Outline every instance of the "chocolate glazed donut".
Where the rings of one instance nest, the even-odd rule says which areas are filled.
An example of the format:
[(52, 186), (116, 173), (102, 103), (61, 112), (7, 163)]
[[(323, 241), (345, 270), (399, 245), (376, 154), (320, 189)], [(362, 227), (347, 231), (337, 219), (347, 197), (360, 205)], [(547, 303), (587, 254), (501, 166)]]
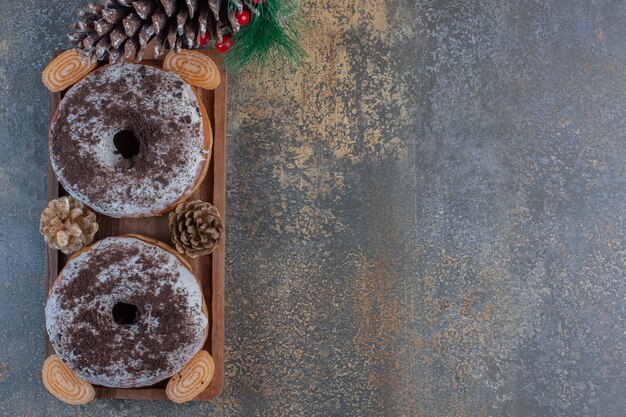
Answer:
[(113, 217), (135, 217), (159, 215), (170, 210), (192, 194), (202, 181), (208, 169), (212, 145), (212, 133), (209, 119), (195, 89), (181, 79), (179, 75), (149, 65), (125, 63), (105, 66), (93, 72), (71, 88), (61, 101), (51, 123), (49, 138), (50, 161), (59, 181), (70, 195), (101, 213)]

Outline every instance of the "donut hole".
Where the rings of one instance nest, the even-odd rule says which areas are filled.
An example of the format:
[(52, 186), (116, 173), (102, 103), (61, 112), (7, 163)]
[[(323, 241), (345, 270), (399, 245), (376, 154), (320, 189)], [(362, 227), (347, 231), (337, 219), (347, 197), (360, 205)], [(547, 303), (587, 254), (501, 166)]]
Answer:
[(113, 319), (117, 324), (124, 325), (130, 325), (134, 324), (138, 322), (140, 316), (139, 309), (134, 305), (122, 302), (118, 302), (113, 306), (112, 313)]
[(121, 156), (126, 159), (130, 159), (131, 158), (139, 153), (140, 143), (138, 139), (135, 135), (133, 131), (129, 130), (122, 130), (114, 135), (113, 142), (115, 147)]

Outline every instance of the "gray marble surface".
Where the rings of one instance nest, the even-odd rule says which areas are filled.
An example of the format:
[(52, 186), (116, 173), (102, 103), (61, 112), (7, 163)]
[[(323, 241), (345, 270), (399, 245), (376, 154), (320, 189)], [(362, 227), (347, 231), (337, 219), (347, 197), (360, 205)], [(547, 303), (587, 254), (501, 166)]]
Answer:
[(4, 255), (0, 261), (0, 414), (8, 416), (523, 416), (624, 416), (626, 408), (625, 276), (626, 150), (626, 3), (622, 1), (418, 1), (336, 2), (309, 0), (304, 8), (312, 29), (303, 42), (311, 58), (301, 69), (266, 73), (264, 78), (247, 73), (231, 76), (228, 120), (228, 231), (226, 293), (226, 384), (222, 396), (214, 402), (176, 406), (168, 402), (98, 401), (74, 409), (48, 396), (39, 378), (43, 359), (44, 243), (38, 232), (38, 217), (46, 202), (48, 95), (39, 78), (54, 49), (66, 46), (65, 33), (83, 0), (0, 0), (0, 250)]

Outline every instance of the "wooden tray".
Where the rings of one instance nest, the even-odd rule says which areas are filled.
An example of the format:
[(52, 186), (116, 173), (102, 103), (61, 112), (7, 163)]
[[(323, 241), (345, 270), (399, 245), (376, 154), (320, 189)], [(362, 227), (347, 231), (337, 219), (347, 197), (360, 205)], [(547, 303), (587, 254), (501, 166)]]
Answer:
[[(211, 255), (189, 260), (196, 275), (200, 280), (209, 312), (209, 335), (204, 347), (213, 357), (215, 364), (214, 378), (208, 388), (194, 400), (210, 400), (218, 396), (223, 388), (224, 372), (224, 268), (225, 246), (224, 239)], [(200, 89), (200, 96), (208, 114), (213, 130), (213, 148), (209, 171), (200, 187), (190, 198), (211, 202), (219, 211), (225, 221), (226, 103), (226, 73), (220, 68), (221, 83), (217, 89), (213, 91)], [(99, 229), (94, 240), (129, 233), (138, 233), (171, 244), (168, 226), (167, 215), (156, 217), (117, 219), (97, 214)], [(165, 392), (166, 380), (149, 387), (130, 389), (120, 389), (95, 386), (96, 398), (148, 400), (149, 399), (167, 399)], [(68, 256), (59, 251), (48, 248), (45, 282), (46, 297), (58, 274), (66, 263)], [(48, 170), (48, 201), (67, 194), (58, 181), (49, 163)], [(56, 111), (64, 92), (51, 94), (51, 118)], [(45, 336), (45, 352), (46, 358), (54, 353), (46, 331)], [(144, 59), (145, 62), (161, 66), (163, 60)], [(205, 52), (217, 61), (220, 59)], [(57, 51), (54, 56), (58, 56), (62, 51)]]

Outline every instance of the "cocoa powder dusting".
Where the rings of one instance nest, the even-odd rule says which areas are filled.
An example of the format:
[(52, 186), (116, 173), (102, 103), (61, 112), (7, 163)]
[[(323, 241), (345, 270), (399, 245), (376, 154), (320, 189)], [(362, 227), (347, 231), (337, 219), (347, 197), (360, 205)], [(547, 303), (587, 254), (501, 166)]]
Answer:
[[(133, 373), (149, 373), (169, 367), (168, 356), (185, 344), (192, 343), (195, 336), (190, 312), (191, 308), (184, 293), (175, 290), (172, 284), (175, 280), (174, 273), (163, 269), (164, 258), (140, 252), (138, 248), (128, 249), (110, 247), (101, 251), (90, 251), (91, 255), (73, 280), (60, 284), (58, 290), (59, 303), (62, 308), (73, 312), (69, 329), (63, 336), (63, 343), (71, 347), (76, 358), (73, 365), (94, 374), (106, 375), (114, 365), (127, 364), (126, 370)], [(119, 325), (113, 319), (111, 308), (104, 307), (117, 302), (123, 302), (137, 306), (139, 313), (139, 322), (128, 325)], [(133, 287), (132, 295), (118, 300), (120, 286)], [(93, 300), (101, 300), (99, 308), (93, 309), (89, 307)], [(110, 268), (114, 263), (118, 269), (116, 275), (111, 277)], [(157, 326), (149, 326), (148, 317), (159, 322)], [(99, 275), (106, 275), (110, 278), (103, 282)]]
[[(149, 205), (159, 197), (158, 192), (166, 189), (188, 162), (189, 152), (202, 152), (201, 146), (192, 151), (189, 147), (190, 139), (198, 135), (198, 124), (192, 123), (189, 115), (174, 118), (156, 104), (159, 100), (156, 92), (164, 81), (160, 72), (147, 71), (143, 65), (137, 71), (141, 85), (129, 89), (128, 78), (109, 79), (104, 71), (95, 72), (73, 87), (60, 104), (58, 119), (51, 128), (50, 153), (56, 164), (60, 181), (87, 196), (93, 201), (105, 205), (116, 204), (121, 198), (132, 199), (135, 203)], [(100, 155), (102, 138), (94, 134), (101, 126), (108, 126), (115, 131), (130, 130), (139, 141), (139, 152), (130, 158), (121, 158), (114, 167), (107, 166)], [(142, 193), (138, 187), (149, 182), (158, 195)], [(175, 89), (183, 89), (183, 82), (168, 80)], [(136, 191), (129, 195), (122, 192), (130, 186)], [(95, 101), (94, 97), (103, 97), (108, 99)], [(173, 97), (183, 98), (182, 94), (172, 94)], [(151, 180), (158, 176), (158, 181)]]

